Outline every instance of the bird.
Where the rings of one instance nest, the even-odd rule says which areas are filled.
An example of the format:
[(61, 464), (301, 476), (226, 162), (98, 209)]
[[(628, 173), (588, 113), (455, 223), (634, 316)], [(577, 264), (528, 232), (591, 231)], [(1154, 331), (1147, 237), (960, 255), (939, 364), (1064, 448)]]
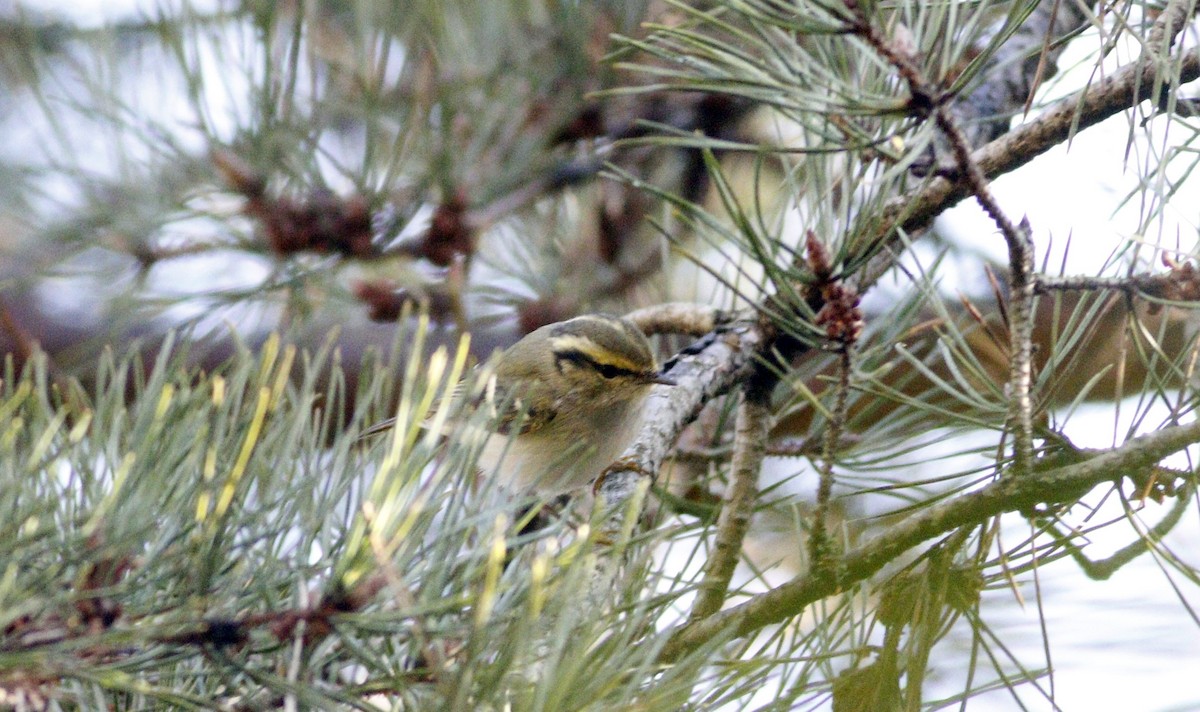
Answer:
[[(675, 386), (675, 381), (661, 373), (647, 336), (630, 320), (611, 314), (598, 313), (580, 316), (537, 328), (508, 348), (495, 360), (483, 389), (482, 401), (492, 408), (497, 425), (482, 448), (478, 465), (481, 473), (514, 494), (553, 497), (568, 494), (594, 482), (604, 469), (619, 457), (637, 433), (645, 403), (655, 385)], [(390, 428), (394, 419), (370, 427), (365, 435)]]

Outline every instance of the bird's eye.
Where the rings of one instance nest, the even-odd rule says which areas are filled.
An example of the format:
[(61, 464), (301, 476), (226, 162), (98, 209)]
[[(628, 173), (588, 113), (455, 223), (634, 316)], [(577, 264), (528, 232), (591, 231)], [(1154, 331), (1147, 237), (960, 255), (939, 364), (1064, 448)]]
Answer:
[(595, 364), (595, 370), (601, 374), (605, 379), (612, 379), (626, 372), (622, 369), (608, 364)]
[(554, 353), (556, 367), (560, 373), (564, 373), (566, 364), (571, 364), (571, 367), (579, 369), (591, 369), (606, 379), (613, 379), (623, 375), (629, 375), (631, 371), (623, 367), (597, 362), (593, 357), (576, 350), (565, 350)]

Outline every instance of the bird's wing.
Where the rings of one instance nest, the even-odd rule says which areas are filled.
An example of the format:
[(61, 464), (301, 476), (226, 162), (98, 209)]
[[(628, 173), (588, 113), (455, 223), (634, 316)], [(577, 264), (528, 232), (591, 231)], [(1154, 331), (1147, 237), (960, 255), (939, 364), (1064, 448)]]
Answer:
[(482, 394), (482, 401), (490, 410), (490, 415), (497, 421), (497, 432), (510, 435), (516, 427), (516, 434), (524, 434), (537, 431), (555, 419), (557, 412), (557, 402), (537, 408), (530, 405), (530, 399), (522, 396), (537, 391), (543, 385), (519, 380), (506, 386), (499, 383), (494, 375), (487, 381)]
[[(496, 432), (507, 435), (516, 427), (516, 434), (535, 432), (554, 420), (557, 414), (557, 402), (550, 406), (535, 409), (527, 405), (527, 400), (521, 398), (518, 394), (537, 389), (541, 385), (519, 381), (508, 386), (499, 383), (494, 373), (480, 384), (467, 378), (458, 383), (445, 398), (465, 402), (465, 409), (486, 408), (488, 417), (496, 423)], [(397, 420), (393, 417), (370, 426), (361, 433), (360, 438), (365, 438), (391, 429)], [(473, 393), (467, 389), (479, 389)]]

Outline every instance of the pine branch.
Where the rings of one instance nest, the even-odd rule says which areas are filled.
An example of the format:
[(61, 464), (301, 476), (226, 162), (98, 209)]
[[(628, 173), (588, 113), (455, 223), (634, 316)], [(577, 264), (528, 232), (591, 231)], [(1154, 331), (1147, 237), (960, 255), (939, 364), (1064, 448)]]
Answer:
[(1001, 514), (1030, 511), (1042, 504), (1072, 503), (1093, 487), (1108, 482), (1116, 483), (1168, 456), (1200, 441), (1200, 421), (1169, 427), (1130, 440), (1120, 446), (1076, 464), (1033, 471), (1025, 478), (1004, 478), (981, 489), (945, 501), (887, 528), (840, 558), (833, 567), (809, 574), (802, 574), (764, 594), (704, 620), (681, 625), (660, 655), (664, 662), (713, 639), (731, 636), (741, 637), (800, 614), (809, 605), (868, 578), (905, 551), (921, 543), (959, 529), (978, 526)]

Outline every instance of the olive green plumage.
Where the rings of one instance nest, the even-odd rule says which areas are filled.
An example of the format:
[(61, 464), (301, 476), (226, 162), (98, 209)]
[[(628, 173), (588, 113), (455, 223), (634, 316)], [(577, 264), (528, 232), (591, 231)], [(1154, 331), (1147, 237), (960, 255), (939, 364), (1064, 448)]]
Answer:
[[(595, 313), (538, 328), (507, 349), (494, 364), (484, 394), (484, 403), (492, 408), (499, 423), (480, 456), (480, 470), (512, 491), (558, 494), (590, 484), (624, 450), (638, 430), (645, 401), (655, 384), (672, 384), (661, 375), (647, 338), (632, 322), (617, 316)], [(388, 427), (384, 422), (368, 432)]]

